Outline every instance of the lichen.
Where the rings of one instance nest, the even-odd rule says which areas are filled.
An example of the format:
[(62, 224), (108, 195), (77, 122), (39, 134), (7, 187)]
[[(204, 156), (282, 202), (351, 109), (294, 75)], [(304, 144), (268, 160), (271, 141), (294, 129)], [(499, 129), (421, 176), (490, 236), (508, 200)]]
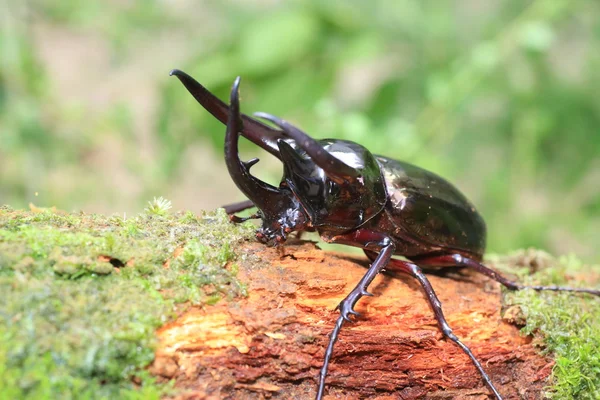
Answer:
[(159, 214), (153, 209), (132, 218), (66, 213), (32, 207), (32, 211), (19, 211), (3, 205), (0, 209), (0, 358), (0, 398), (128, 398), (157, 399), (168, 389), (168, 385), (157, 385), (144, 369), (154, 358), (155, 329), (172, 318), (177, 303), (212, 304), (224, 297), (232, 297), (245, 294), (245, 288), (235, 277), (236, 268), (224, 268), (236, 256), (232, 249), (235, 244), (252, 237), (252, 224), (232, 225), (223, 210), (196, 215), (189, 213), (170, 215), (163, 206)]
[[(600, 297), (584, 294), (573, 294), (565, 292), (536, 292), (532, 290), (505, 291), (504, 302), (506, 309), (518, 307), (521, 315), (516, 319), (524, 324), (522, 333), (533, 336), (540, 346), (541, 351), (552, 356), (555, 362), (551, 379), (547, 388), (547, 396), (554, 399), (600, 399)], [(502, 270), (516, 275), (520, 281), (526, 284), (599, 287), (600, 269), (583, 263), (573, 256), (555, 259), (540, 251), (529, 250), (518, 252), (510, 256), (492, 258), (495, 266)]]

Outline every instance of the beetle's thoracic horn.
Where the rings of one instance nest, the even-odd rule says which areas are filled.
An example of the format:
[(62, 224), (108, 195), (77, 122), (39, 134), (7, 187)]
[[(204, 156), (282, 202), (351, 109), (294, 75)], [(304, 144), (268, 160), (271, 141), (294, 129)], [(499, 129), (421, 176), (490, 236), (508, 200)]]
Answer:
[(321, 167), (328, 176), (335, 181), (352, 180), (360, 175), (355, 168), (351, 167), (325, 150), (321, 144), (302, 131), (286, 121), (267, 113), (259, 112), (253, 115), (270, 121), (282, 129), (286, 136), (293, 139), (299, 147), (303, 149), (312, 160), (320, 167)]
[(295, 173), (301, 176), (310, 176), (314, 171), (316, 166), (314, 161), (310, 159), (302, 158), (294, 148), (288, 143), (281, 139), (277, 142), (278, 144), (282, 161), (284, 165), (284, 168), (289, 168), (291, 173)]
[[(210, 92), (193, 78), (184, 72), (174, 68), (170, 73), (171, 76), (176, 76), (197, 101), (210, 113), (225, 125), (227, 122), (229, 107)], [(244, 124), (244, 128), (241, 134), (248, 139), (280, 159), (278, 147), (276, 143), (278, 139), (285, 137), (282, 132), (274, 129), (242, 113), (241, 117)]]
[(240, 78), (238, 77), (233, 84), (230, 96), (230, 105), (228, 108), (227, 124), (225, 142), (225, 159), (228, 170), (234, 182), (237, 186), (254, 204), (258, 208), (264, 213), (277, 208), (273, 206), (283, 197), (278, 189), (256, 178), (250, 174), (249, 169), (257, 160), (255, 159), (245, 163), (240, 160), (239, 155), (238, 143), (240, 134), (243, 130), (243, 123), (239, 105), (239, 88)]

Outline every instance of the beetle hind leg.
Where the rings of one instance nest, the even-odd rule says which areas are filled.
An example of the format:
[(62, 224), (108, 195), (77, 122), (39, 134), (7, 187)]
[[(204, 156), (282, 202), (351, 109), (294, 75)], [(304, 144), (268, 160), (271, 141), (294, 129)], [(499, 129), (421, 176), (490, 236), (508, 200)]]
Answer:
[[(479, 361), (471, 351), (453, 332), (446, 320), (443, 312), (441, 304), (431, 284), (420, 268), (414, 263), (396, 259), (391, 259), (388, 266), (388, 270), (406, 273), (416, 278), (424, 290), (426, 297), (433, 311), (440, 330), (444, 335), (462, 349), (465, 354), (469, 357), (479, 373), (487, 387), (491, 390), (497, 400), (502, 400), (502, 397), (494, 385), (491, 379), (484, 369)], [(370, 250), (364, 250), (367, 257), (372, 260), (378, 255)]]
[(510, 280), (494, 270), (473, 259), (464, 256), (460, 254), (449, 254), (447, 255), (441, 255), (422, 257), (413, 259), (413, 261), (422, 265), (434, 266), (438, 267), (449, 266), (468, 267), (500, 283), (508, 289), (513, 290), (531, 289), (538, 291), (562, 291), (584, 293), (600, 296), (600, 290), (584, 288), (577, 288), (557, 286), (547, 286), (525, 285)]

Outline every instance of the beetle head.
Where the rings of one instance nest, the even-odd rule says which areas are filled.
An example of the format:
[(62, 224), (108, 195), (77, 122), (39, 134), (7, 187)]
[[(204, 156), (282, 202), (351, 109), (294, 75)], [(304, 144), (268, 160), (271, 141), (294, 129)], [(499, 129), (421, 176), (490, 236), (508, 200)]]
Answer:
[(287, 187), (276, 188), (254, 177), (250, 172), (251, 166), (257, 163), (259, 159), (254, 159), (248, 162), (242, 162), (239, 157), (238, 139), (244, 128), (239, 105), (239, 76), (234, 83), (231, 91), (224, 150), (225, 150), (225, 160), (230, 174), (234, 182), (238, 187), (254, 204), (259, 210), (261, 214), (263, 225), (257, 233), (257, 238), (264, 243), (282, 244), (286, 239), (287, 234), (295, 230), (301, 230), (306, 226), (308, 219), (296, 196)]
[[(239, 112), (239, 77), (233, 85), (230, 98), (230, 106), (226, 105), (190, 76), (179, 70), (173, 70), (170, 74), (177, 77), (200, 104), (219, 120), (227, 125), (225, 144), (225, 158), (229, 172), (235, 184), (258, 208), (263, 224), (256, 234), (261, 242), (278, 244), (283, 243), (289, 232), (316, 228), (339, 231), (351, 230), (363, 224), (383, 209), (387, 196), (385, 187), (378, 163), (368, 150), (352, 141), (328, 140), (317, 141), (287, 122), (263, 113), (257, 115), (277, 125), (281, 130), (274, 129)], [(278, 188), (261, 181), (249, 173), (250, 169), (259, 159), (243, 162), (239, 159), (238, 142), (240, 134), (280, 159), (284, 165), (284, 178)]]

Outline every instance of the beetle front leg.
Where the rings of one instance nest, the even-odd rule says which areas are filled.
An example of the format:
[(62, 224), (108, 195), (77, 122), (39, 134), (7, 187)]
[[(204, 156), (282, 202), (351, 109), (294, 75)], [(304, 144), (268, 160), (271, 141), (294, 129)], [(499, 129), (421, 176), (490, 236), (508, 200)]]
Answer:
[(340, 303), (337, 308), (341, 311), (330, 337), (330, 339), (326, 350), (323, 365), (320, 371), (318, 391), (316, 397), (317, 400), (322, 399), (328, 367), (333, 351), (334, 346), (338, 338), (339, 333), (345, 321), (351, 322), (350, 316), (359, 314), (353, 309), (357, 302), (364, 296), (373, 296), (367, 291), (368, 287), (375, 277), (379, 273), (387, 266), (395, 250), (395, 246), (388, 236), (372, 231), (360, 229), (349, 234), (334, 237), (329, 241), (337, 243), (359, 244), (365, 247), (375, 247), (381, 250), (371, 265), (367, 272), (352, 291)]
[(242, 223), (249, 220), (254, 219), (258, 219), (262, 218), (257, 214), (253, 214), (249, 216), (245, 217), (241, 217), (231, 214), (233, 215), (229, 215), (229, 218), (231, 222), (236, 223)]
[(234, 214), (238, 212), (243, 211), (250, 208), (255, 207), (253, 202), (249, 200), (245, 200), (240, 202), (229, 204), (222, 207), (229, 216), (230, 220), (235, 223), (241, 223), (251, 219), (257, 219), (261, 218), (259, 214), (255, 213), (247, 217), (240, 217)]
[(245, 200), (243, 201), (242, 201), (222, 206), (222, 208), (224, 208), (226, 213), (230, 215), (239, 212), (243, 211), (250, 208), (255, 207), (253, 202), (249, 200)]

